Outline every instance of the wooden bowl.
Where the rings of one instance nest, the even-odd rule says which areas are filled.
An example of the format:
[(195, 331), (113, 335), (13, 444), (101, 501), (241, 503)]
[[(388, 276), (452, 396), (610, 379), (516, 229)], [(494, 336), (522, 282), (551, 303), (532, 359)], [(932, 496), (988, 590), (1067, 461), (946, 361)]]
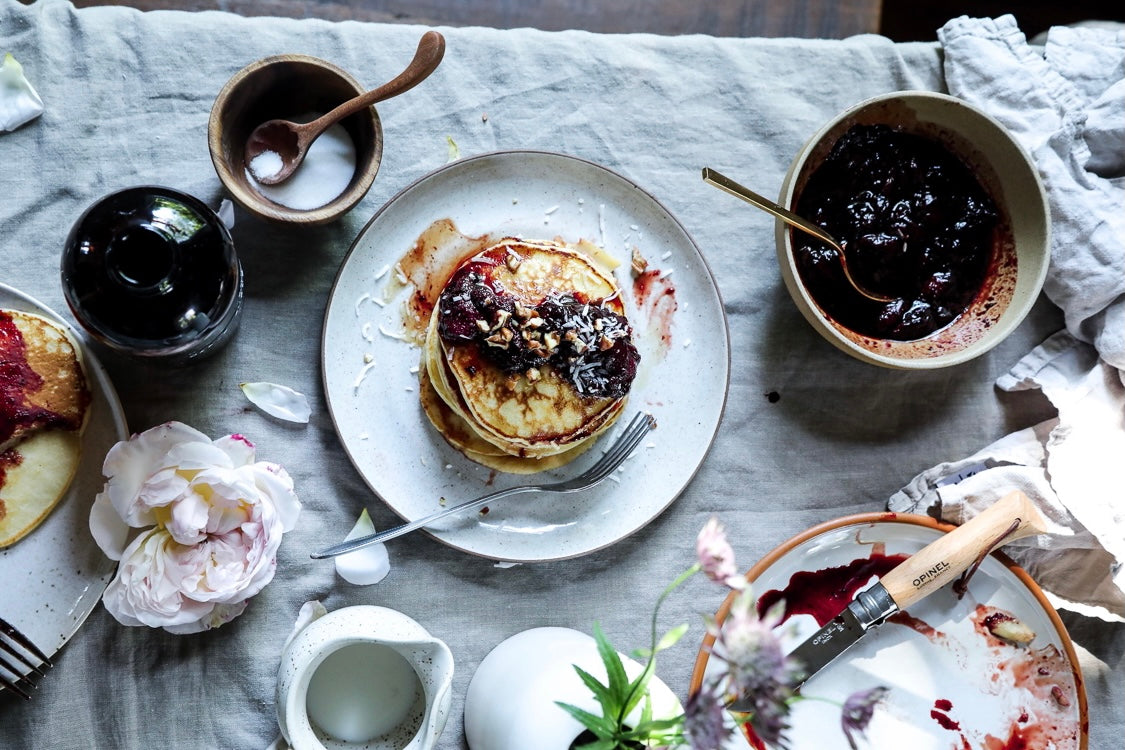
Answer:
[(823, 161), (837, 140), (853, 125), (885, 124), (938, 141), (970, 168), (993, 199), (1000, 214), (1000, 227), (985, 284), (970, 308), (941, 329), (921, 339), (906, 341), (877, 338), (852, 331), (827, 314), (803, 283), (795, 257), (793, 232), (780, 222), (776, 224), (776, 248), (782, 277), (797, 307), (817, 331), (839, 349), (863, 361), (894, 369), (931, 369), (960, 364), (992, 349), (1019, 325), (1035, 303), (1045, 280), (1049, 258), (1049, 213), (1044, 190), (1031, 158), (998, 121), (960, 99), (932, 92), (910, 91), (881, 95), (856, 104), (823, 126), (797, 154), (783, 183), (778, 202), (794, 210), (810, 176)]
[(334, 221), (356, 205), (370, 189), (381, 162), (383, 140), (380, 120), (373, 105), (340, 122), (355, 144), (356, 164), (354, 175), (343, 192), (323, 206), (306, 210), (292, 208), (273, 201), (257, 189), (246, 174), (244, 155), (246, 140), (255, 127), (268, 120), (278, 118), (291, 119), (305, 113), (323, 113), (366, 91), (352, 76), (329, 62), (308, 55), (287, 54), (269, 57), (252, 63), (233, 76), (218, 94), (211, 111), (208, 128), (209, 150), (218, 176), (234, 200), (247, 211), (264, 219), (288, 224), (317, 225)]

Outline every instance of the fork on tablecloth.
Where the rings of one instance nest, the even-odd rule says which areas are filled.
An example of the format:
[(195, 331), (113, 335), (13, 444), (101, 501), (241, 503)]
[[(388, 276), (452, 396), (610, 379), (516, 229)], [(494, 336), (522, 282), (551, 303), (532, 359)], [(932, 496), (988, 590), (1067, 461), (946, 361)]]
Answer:
[(28, 638), (6, 621), (0, 618), (0, 685), (30, 701), (31, 695), (29, 691), (36, 688), (35, 678), (46, 675), (43, 668), (53, 666), (49, 658)]

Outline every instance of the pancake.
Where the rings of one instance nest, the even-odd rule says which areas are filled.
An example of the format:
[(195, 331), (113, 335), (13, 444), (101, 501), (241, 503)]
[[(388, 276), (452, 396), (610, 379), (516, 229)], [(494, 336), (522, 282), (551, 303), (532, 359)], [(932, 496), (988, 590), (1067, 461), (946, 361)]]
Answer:
[(529, 474), (553, 469), (564, 465), (583, 453), (593, 442), (586, 441), (567, 451), (543, 458), (530, 458), (511, 455), (480, 437), (469, 423), (450, 408), (434, 388), (426, 367), (421, 367), (419, 385), (422, 406), (430, 421), (446, 441), (470, 459), (489, 468), (508, 473)]
[(66, 493), (77, 469), (80, 456), (81, 436), (87, 422), (90, 397), (79, 348), (62, 327), (38, 315), (10, 310), (0, 312), (0, 548), (11, 545), (35, 528)]
[[(611, 425), (622, 412), (639, 357), (633, 344), (616, 282), (585, 255), (557, 242), (527, 241), (507, 238), (463, 263), (447, 282), (430, 320), (421, 360), (429, 394), (437, 396), (441, 409), (423, 399), (429, 418), (448, 440), (474, 460), (499, 468), (485, 457), (511, 456), (533, 462), (513, 464), (520, 473), (542, 470), (569, 461)], [(543, 462), (549, 457), (560, 457), (559, 461)]]

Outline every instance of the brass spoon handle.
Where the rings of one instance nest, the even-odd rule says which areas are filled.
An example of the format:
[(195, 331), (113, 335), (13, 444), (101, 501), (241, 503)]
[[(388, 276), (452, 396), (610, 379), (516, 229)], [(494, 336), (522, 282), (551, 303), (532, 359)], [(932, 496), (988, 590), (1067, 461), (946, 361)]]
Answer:
[(744, 200), (798, 228), (833, 247), (842, 254), (843, 250), (839, 242), (823, 229), (774, 202), (760, 195), (746, 187), (709, 168), (705, 167), (702, 171), (704, 181), (728, 193)]
[(842, 245), (824, 229), (708, 167), (704, 167), (701, 172), (704, 181), (761, 209), (833, 247), (836, 251), (844, 275), (851, 286), (861, 295), (877, 302), (885, 303), (894, 301), (894, 298), (868, 290), (856, 281), (849, 270), (845, 251)]

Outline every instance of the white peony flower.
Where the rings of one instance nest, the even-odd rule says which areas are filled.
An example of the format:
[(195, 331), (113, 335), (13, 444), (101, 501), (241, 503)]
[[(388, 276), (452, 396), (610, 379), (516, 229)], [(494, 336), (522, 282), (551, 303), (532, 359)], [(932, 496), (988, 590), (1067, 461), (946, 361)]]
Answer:
[[(276, 463), (256, 462), (253, 444), (238, 434), (212, 441), (199, 431), (177, 422), (168, 422), (115, 445), (107, 455), (102, 470), (108, 480), (91, 509), (90, 525), (94, 538), (108, 557), (121, 561), (116, 575), (103, 596), (104, 605), (122, 624), (161, 627), (175, 633), (192, 633), (220, 626), (242, 613), (248, 600), (272, 580), (276, 567), (276, 554), (284, 532), (292, 529), (301, 508), (288, 473)], [(145, 529), (125, 547), (129, 532), (122, 533), (121, 520), (129, 527)]]

